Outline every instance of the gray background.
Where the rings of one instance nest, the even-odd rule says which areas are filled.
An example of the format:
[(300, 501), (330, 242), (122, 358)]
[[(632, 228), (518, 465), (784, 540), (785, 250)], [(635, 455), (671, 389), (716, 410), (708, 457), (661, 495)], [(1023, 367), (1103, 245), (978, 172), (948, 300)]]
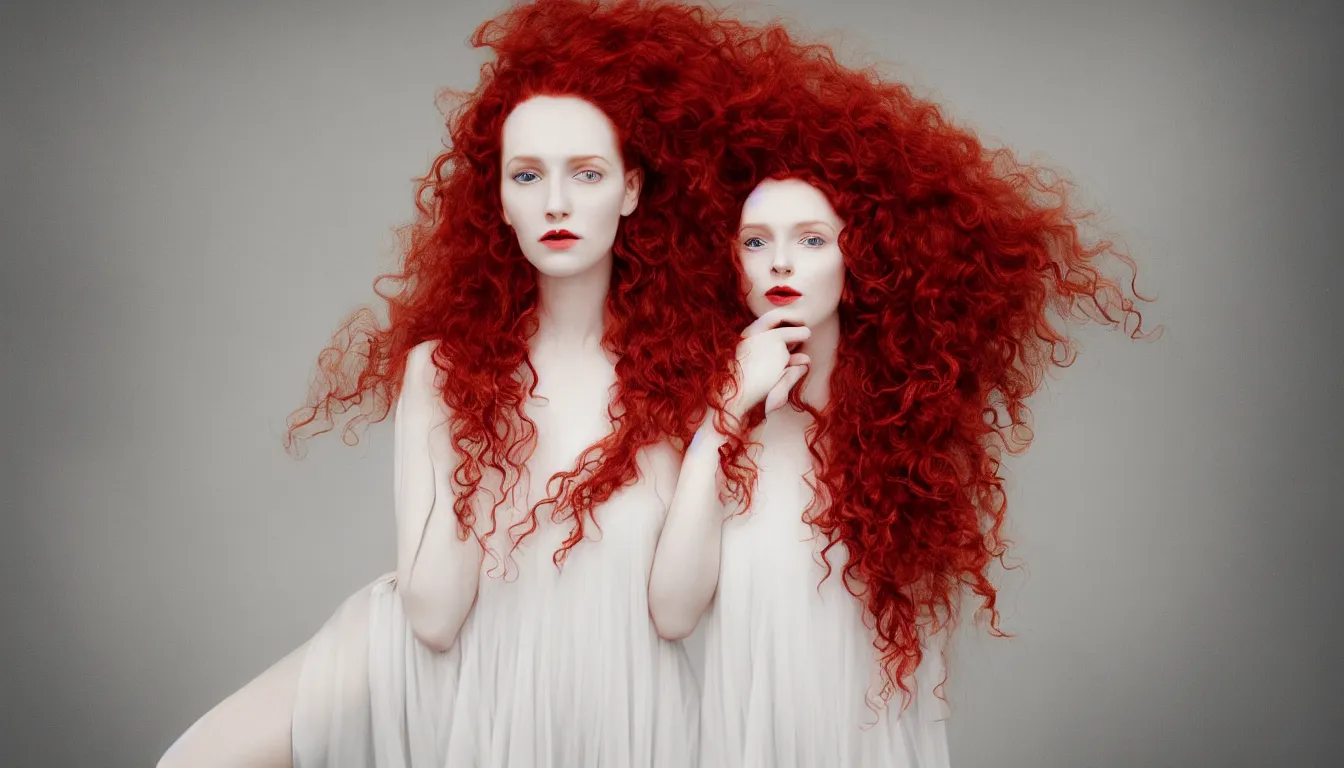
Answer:
[[(371, 299), (370, 281), (393, 262), (392, 228), (411, 214), (412, 184), (441, 145), (436, 88), (473, 86), (481, 57), (464, 40), (501, 2), (477, 0), (380, 6), (344, 3), (61, 3), (0, 13), (3, 96), (3, 452), (3, 765), (148, 766), (192, 720), (314, 632), (343, 597), (393, 564), (390, 431), (384, 423), (353, 449), (328, 435), (299, 463), (280, 448), (284, 416), (302, 401), (317, 353), (346, 311)], [(991, 139), (1066, 169), (1141, 264), (1140, 288), (1160, 296), (1148, 319), (1168, 326), (1157, 344), (1084, 329), (1082, 358), (1036, 399), (1037, 444), (1009, 469), (1015, 555), (1028, 567), (1003, 576), (1006, 641), (966, 630), (953, 665), (951, 747), (957, 766), (1326, 766), (1342, 746), (1338, 548), (1340, 503), (1332, 482), (1341, 460), (1339, 297), (1340, 15), (1323, 4), (1219, 3), (795, 3), (772, 7), (838, 42), (850, 61), (881, 61)]]

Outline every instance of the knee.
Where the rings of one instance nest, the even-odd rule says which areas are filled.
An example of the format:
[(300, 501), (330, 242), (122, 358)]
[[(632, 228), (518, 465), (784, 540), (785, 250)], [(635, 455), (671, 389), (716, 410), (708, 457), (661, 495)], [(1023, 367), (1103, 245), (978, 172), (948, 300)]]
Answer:
[(187, 762), (180, 757), (179, 753), (171, 748), (161, 756), (156, 764), (156, 768), (185, 768)]
[(199, 719), (174, 741), (156, 763), (156, 768), (186, 768), (191, 765), (199, 765), (199, 761), (193, 761), (188, 752), (192, 734), (199, 728)]

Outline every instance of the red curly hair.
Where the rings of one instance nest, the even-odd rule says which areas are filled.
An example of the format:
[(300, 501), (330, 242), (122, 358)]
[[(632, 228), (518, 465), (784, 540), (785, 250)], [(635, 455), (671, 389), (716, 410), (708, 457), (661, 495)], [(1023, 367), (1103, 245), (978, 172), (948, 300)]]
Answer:
[[(350, 315), (322, 355), (307, 405), (291, 415), (286, 445), (297, 448), (303, 440), (330, 430), (344, 415), (346, 443), (357, 443), (356, 428), (385, 418), (398, 394), (408, 352), (423, 341), (438, 340), (433, 362), (443, 373), (442, 397), (451, 411), (452, 442), (460, 463), (454, 477), (463, 489), (453, 504), (464, 541), (476, 519), (471, 506), (487, 466), (516, 481), (530, 452), (536, 426), (524, 415), (525, 387), (517, 374), (529, 365), (527, 341), (537, 318), (536, 276), (501, 215), (501, 126), (513, 107), (534, 94), (581, 96), (601, 109), (614, 125), (626, 167), (644, 172), (640, 203), (618, 230), (603, 346), (618, 354), (614, 431), (582, 454), (551, 496), (534, 504), (513, 545), (538, 527), (537, 509), (551, 504), (553, 520), (567, 513), (574, 529), (554, 557), (557, 566), (580, 540), (596, 506), (638, 477), (637, 451), (661, 439), (683, 446), (713, 403), (707, 393), (719, 391), (736, 332), (720, 320), (722, 307), (736, 300), (735, 268), (715, 251), (733, 214), (730, 201), (710, 186), (725, 131), (719, 95), (742, 73), (730, 56), (715, 15), (705, 9), (665, 3), (543, 0), (511, 9), (481, 25), (472, 36), (472, 46), (492, 48), (495, 59), (482, 67), (480, 84), (448, 119), (450, 142), (418, 186), (416, 222), (408, 229), (401, 272), (379, 277), (374, 290), (388, 303), (388, 324), (381, 328), (368, 308)], [(384, 279), (401, 285), (393, 294), (377, 290)], [(725, 224), (705, 227), (705, 217)]]
[[(906, 85), (884, 81), (874, 68), (850, 69), (839, 64), (828, 46), (800, 43), (779, 23), (744, 32), (736, 50), (761, 87), (735, 107), (720, 183), (739, 207), (758, 182), (773, 178), (801, 178), (824, 192), (845, 224), (838, 241), (848, 270), (838, 311), (841, 335), (826, 405), (819, 411), (802, 403), (796, 387), (790, 401), (816, 417), (808, 436), (815, 463), (815, 500), (804, 517), (829, 539), (822, 556), (843, 544), (845, 585), (866, 605), (882, 667), (881, 702), (900, 688), (907, 706), (912, 695), (905, 681), (922, 660), (921, 642), (956, 619), (963, 589), (980, 596), (992, 633), (1001, 637), (995, 587), (987, 572), (1007, 552), (1002, 534), (1006, 505), (999, 455), (1025, 451), (1032, 439), (1026, 402), (1050, 366), (1068, 367), (1077, 353), (1062, 327), (1068, 320), (1096, 321), (1143, 339), (1142, 325), (1134, 262), (1108, 242), (1088, 242), (1079, 230), (1088, 214), (1070, 205), (1068, 184), (1049, 170), (1020, 163), (1007, 149), (988, 150), (971, 131), (954, 125), (934, 103), (916, 97)], [(750, 504), (756, 469), (746, 453), (748, 431), (763, 419), (763, 406), (756, 409), (722, 449), (728, 496)], [(742, 297), (724, 310), (738, 329), (754, 319)], [(1127, 286), (1104, 274), (1106, 262), (1123, 263), (1131, 274)], [(724, 242), (718, 245), (723, 259), (736, 262)]]

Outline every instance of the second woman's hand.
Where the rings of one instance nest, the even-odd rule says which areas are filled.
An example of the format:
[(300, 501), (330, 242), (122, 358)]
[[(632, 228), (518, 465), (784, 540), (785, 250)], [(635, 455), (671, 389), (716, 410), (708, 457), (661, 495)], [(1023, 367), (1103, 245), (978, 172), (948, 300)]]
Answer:
[(792, 352), (790, 346), (802, 343), (810, 337), (810, 329), (801, 325), (797, 315), (786, 307), (781, 307), (761, 315), (742, 332), (742, 339), (737, 348), (737, 393), (729, 400), (729, 409), (739, 419), (763, 400), (766, 404), (767, 413), (781, 407), (787, 400), (789, 392), (806, 371), (810, 361), (806, 354)]

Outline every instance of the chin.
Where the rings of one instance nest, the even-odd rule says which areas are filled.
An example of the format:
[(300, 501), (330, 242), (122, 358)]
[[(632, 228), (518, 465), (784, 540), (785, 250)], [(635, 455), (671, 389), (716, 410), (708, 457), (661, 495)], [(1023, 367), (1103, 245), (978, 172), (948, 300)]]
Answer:
[[(748, 303), (755, 317), (760, 317), (765, 314), (780, 308), (761, 295)], [(801, 299), (783, 307), (795, 314), (799, 314), (803, 319), (803, 325), (810, 323), (812, 312), (803, 304)]]
[(540, 254), (525, 254), (529, 262), (539, 273), (548, 277), (559, 278), (567, 277), (579, 274), (597, 265), (602, 260), (599, 258), (575, 254), (571, 252), (548, 252)]

